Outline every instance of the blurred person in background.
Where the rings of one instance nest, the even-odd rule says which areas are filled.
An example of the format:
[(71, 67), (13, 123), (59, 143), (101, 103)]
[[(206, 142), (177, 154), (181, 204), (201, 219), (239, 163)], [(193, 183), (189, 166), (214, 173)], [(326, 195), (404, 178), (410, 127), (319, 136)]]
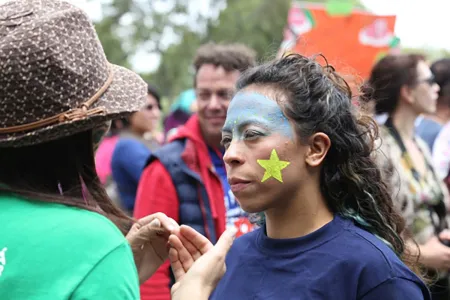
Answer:
[(121, 207), (120, 197), (117, 188), (117, 186), (112, 176), (111, 162), (114, 149), (119, 139), (119, 134), (123, 126), (122, 121), (120, 120), (112, 120), (109, 127), (106, 127), (94, 129), (94, 135), (98, 143), (96, 147), (94, 147), (95, 153), (95, 165), (97, 174), (109, 197), (114, 204)]
[(148, 85), (147, 102), (141, 110), (132, 114), (129, 118), (121, 120), (122, 129), (119, 134), (119, 138), (114, 148), (111, 161), (112, 176), (120, 198), (120, 205), (130, 216), (133, 212), (138, 184), (142, 172), (151, 153), (161, 146), (161, 141), (158, 137), (158, 127), (160, 123), (161, 113), (160, 95), (153, 86)]
[(448, 122), (440, 131), (434, 143), (432, 154), (434, 165), (435, 163), (436, 170), (439, 178), (444, 181), (448, 188), (450, 188), (450, 122)]
[(448, 191), (437, 176), (427, 144), (415, 133), (415, 120), (421, 114), (433, 114), (436, 109), (439, 87), (435, 82), (434, 77), (423, 56), (414, 54), (388, 55), (380, 60), (372, 69), (369, 81), (370, 93), (365, 95), (365, 99), (374, 99), (376, 113), (386, 113), (388, 117), (383, 126), (380, 127), (381, 146), (377, 157), (383, 176), (387, 183), (395, 205), (406, 221), (407, 228), (411, 231), (414, 241), (418, 243), (420, 250), (419, 262), (427, 269), (432, 278), (438, 276), (439, 280), (430, 287), (434, 299), (449, 299), (448, 278), (448, 271), (450, 267), (450, 251), (447, 218)]
[(431, 126), (432, 133), (437, 135), (433, 143), (432, 152), (433, 160), (439, 177), (446, 183), (447, 187), (450, 187), (450, 179), (449, 175), (450, 167), (450, 59), (441, 59), (434, 63), (431, 68), (440, 87), (437, 112), (435, 116), (428, 120), (429, 123), (433, 122), (435, 124)]
[(107, 185), (112, 178), (111, 161), (113, 152), (119, 138), (119, 134), (122, 127), (121, 121), (113, 120), (110, 127), (104, 132), (102, 132), (106, 130), (98, 130), (96, 135), (100, 136), (100, 140), (96, 148), (95, 156), (96, 168), (97, 173), (102, 184)]
[(439, 133), (445, 124), (450, 121), (450, 59), (446, 58), (447, 59), (441, 59), (433, 63), (430, 68), (436, 82), (440, 87), (435, 114), (426, 114), (417, 118), (416, 122), (416, 132), (428, 145), (431, 151), (433, 150), (435, 141)]
[(185, 124), (192, 114), (196, 112), (197, 110), (195, 90), (194, 89), (190, 89), (181, 93), (175, 102), (171, 107), (170, 112), (164, 120), (164, 126), (165, 140), (168, 140), (176, 131), (178, 127)]
[[(229, 103), (235, 92), (235, 85), (240, 73), (255, 64), (255, 55), (254, 51), (242, 45), (222, 45), (210, 43), (202, 46), (198, 49), (194, 62), (196, 72), (194, 83), (198, 109), (197, 114), (193, 115), (184, 126), (179, 127), (167, 145), (153, 153), (139, 183), (134, 216), (138, 218), (156, 212), (162, 212), (174, 219), (179, 223), (189, 225), (215, 243), (217, 239), (227, 227), (236, 227), (238, 236), (252, 229), (245, 212), (240, 208), (231, 191), (227, 181), (223, 157), (224, 149), (221, 145), (221, 130), (224, 124)], [(141, 296), (143, 300), (170, 299), (171, 274), (168, 262), (162, 266), (151, 280), (141, 286)]]

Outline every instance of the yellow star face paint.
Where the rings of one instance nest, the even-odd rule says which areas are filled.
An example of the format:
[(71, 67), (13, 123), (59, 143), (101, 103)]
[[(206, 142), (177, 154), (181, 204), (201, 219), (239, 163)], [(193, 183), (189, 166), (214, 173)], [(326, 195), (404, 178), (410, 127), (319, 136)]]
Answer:
[(287, 167), (290, 163), (290, 162), (280, 160), (277, 153), (275, 149), (273, 149), (271, 153), (270, 158), (269, 160), (257, 160), (258, 164), (265, 169), (265, 172), (261, 182), (265, 182), (267, 180), (271, 178), (273, 178), (279, 181), (279, 182), (283, 182), (282, 176), (282, 172), (281, 171)]

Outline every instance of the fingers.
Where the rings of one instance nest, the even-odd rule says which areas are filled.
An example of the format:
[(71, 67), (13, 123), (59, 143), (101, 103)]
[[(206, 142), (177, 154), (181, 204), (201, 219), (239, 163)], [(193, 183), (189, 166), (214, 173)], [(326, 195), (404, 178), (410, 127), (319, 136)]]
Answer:
[(202, 254), (199, 249), (198, 249), (188, 240), (182, 235), (179, 235), (178, 237), (183, 245), (187, 250), (193, 258), (194, 261), (201, 257)]
[(151, 215), (144, 217), (138, 220), (132, 227), (128, 233), (126, 237), (133, 249), (138, 249), (142, 247), (146, 243), (152, 240), (156, 236), (164, 236), (166, 239), (171, 233), (175, 233), (179, 231), (179, 225), (172, 219), (168, 217), (162, 213), (156, 213)]
[(194, 262), (194, 259), (183, 243), (181, 241), (176, 235), (171, 235), (169, 238), (169, 242), (172, 248), (173, 248), (177, 251), (178, 255), (178, 259), (181, 263), (183, 267), (184, 270), (186, 271), (191, 267)]
[(171, 263), (171, 267), (176, 281), (177, 283), (186, 273), (186, 272), (183, 267), (182, 263), (179, 258), (178, 251), (174, 248), (170, 248), (169, 253), (169, 259)]
[(223, 233), (214, 247), (213, 250), (222, 257), (225, 258), (233, 243), (236, 233), (236, 229), (232, 228), (234, 229), (228, 229)]
[(152, 241), (155, 237), (160, 236), (164, 236), (168, 237), (169, 233), (166, 232), (161, 226), (159, 219), (154, 219), (153, 221), (146, 225), (139, 228), (139, 225), (136, 225), (138, 229), (129, 233), (126, 237), (130, 244), (132, 248), (141, 248), (145, 244), (150, 241)]
[[(212, 248), (212, 244), (203, 236), (193, 229), (187, 226), (181, 226), (184, 227), (184, 235), (181, 233), (181, 227), (178, 235), (172, 234), (169, 237), (169, 242), (172, 248), (169, 251), (169, 258), (171, 261), (173, 271), (176, 281), (180, 280), (183, 275), (191, 268), (195, 261), (201, 257), (202, 253), (196, 246), (197, 245), (205, 252)], [(188, 239), (190, 237), (192, 241)]]
[[(227, 230), (222, 235), (214, 247), (201, 256), (184, 275), (181, 285), (188, 286), (196, 282), (200, 282), (201, 284), (198, 288), (205, 289), (205, 294), (209, 295), (216, 286), (220, 279), (224, 274), (226, 270), (225, 262), (225, 258), (232, 245), (236, 231), (237, 230)], [(186, 227), (182, 226), (179, 230), (188, 232), (188, 236), (193, 233)], [(197, 235), (192, 235), (189, 237), (194, 237)]]
[(209, 250), (213, 247), (212, 243), (205, 237), (189, 226), (183, 225), (180, 228), (180, 233), (183, 237), (184, 239), (188, 241), (202, 254), (206, 253)]
[(141, 226), (144, 226), (150, 223), (155, 219), (159, 220), (161, 224), (161, 227), (171, 233), (175, 230), (179, 230), (179, 226), (176, 221), (171, 218), (167, 217), (164, 213), (154, 213), (156, 214), (149, 215), (138, 220), (138, 224)]
[(225, 263), (225, 258), (232, 244), (237, 230), (228, 230), (224, 232), (214, 247), (210, 248), (210, 242), (190, 227), (181, 226), (180, 231), (182, 238), (192, 243), (192, 247), (200, 246), (203, 250), (209, 248), (209, 251), (203, 255), (187, 270), (184, 266), (186, 262), (190, 263), (194, 261), (182, 241), (175, 235), (169, 236), (169, 241), (172, 247), (169, 252), (169, 258), (171, 259), (172, 267), (177, 283), (172, 287), (171, 292), (173, 297), (177, 291), (182, 294), (178, 289), (191, 289), (190, 295), (193, 290), (202, 290), (203, 295), (210, 295), (225, 272), (226, 268)]

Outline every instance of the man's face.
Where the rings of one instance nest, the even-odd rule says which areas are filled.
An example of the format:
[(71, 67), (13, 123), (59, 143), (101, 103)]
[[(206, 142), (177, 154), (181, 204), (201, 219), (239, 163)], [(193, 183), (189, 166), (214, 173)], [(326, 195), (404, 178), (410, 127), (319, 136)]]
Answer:
[(199, 69), (196, 76), (196, 87), (195, 87), (197, 99), (198, 115), (202, 132), (208, 143), (216, 140), (220, 141), (221, 137), (221, 131), (226, 119), (226, 115), (229, 104), (235, 92), (235, 85), (240, 73), (237, 71), (232, 71), (228, 72), (220, 66), (218, 67), (212, 64), (204, 64)]

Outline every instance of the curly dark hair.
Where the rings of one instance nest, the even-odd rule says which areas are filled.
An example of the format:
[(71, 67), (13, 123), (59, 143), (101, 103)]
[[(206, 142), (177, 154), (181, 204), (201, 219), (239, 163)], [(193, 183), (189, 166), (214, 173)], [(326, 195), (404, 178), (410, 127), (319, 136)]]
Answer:
[(298, 54), (292, 54), (249, 70), (242, 75), (237, 84), (238, 91), (250, 85), (259, 85), (270, 86), (288, 101), (278, 101), (286, 115), (296, 126), (296, 131), (301, 141), (305, 142), (313, 134), (319, 132), (326, 133), (332, 142), (322, 166), (320, 177), (320, 187), (329, 208), (332, 212), (353, 220), (360, 227), (372, 233), (389, 246), (412, 270), (421, 275), (417, 262), (418, 258), (409, 251), (404, 242), (405, 224), (404, 220), (394, 207), (390, 194), (372, 154), (375, 149), (375, 142), (378, 136), (378, 127), (375, 121), (369, 116), (359, 113), (357, 107), (351, 103), (352, 96), (349, 84), (329, 65), (323, 66), (317, 62), (315, 58), (308, 58)]

